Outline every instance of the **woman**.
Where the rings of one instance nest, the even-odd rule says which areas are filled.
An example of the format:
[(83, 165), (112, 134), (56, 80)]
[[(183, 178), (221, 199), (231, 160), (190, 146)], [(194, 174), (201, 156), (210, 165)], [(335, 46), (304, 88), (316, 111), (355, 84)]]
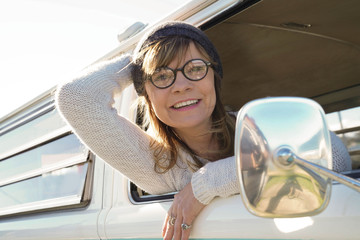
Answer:
[[(226, 113), (219, 96), (222, 67), (218, 54), (212, 44), (202, 31), (188, 24), (180, 22), (168, 22), (153, 29), (139, 44), (132, 57), (126, 55), (92, 67), (70, 82), (59, 86), (56, 97), (58, 108), (75, 133), (93, 152), (122, 173), (147, 192), (157, 194), (180, 191), (176, 196), (166, 218), (163, 229), (164, 239), (185, 239), (189, 237), (191, 224), (202, 208), (217, 196), (226, 197), (239, 192), (233, 154), (234, 118)], [(133, 82), (137, 92), (144, 100), (150, 120), (150, 127), (154, 135), (150, 136), (134, 124), (118, 115), (112, 106), (114, 95), (118, 94)]]
[[(234, 130), (235, 117), (226, 113), (219, 97), (222, 74), (222, 66), (218, 55), (212, 44), (202, 31), (188, 24), (180, 22), (168, 22), (154, 28), (138, 44), (133, 56), (125, 55), (92, 67), (84, 71), (81, 75), (70, 82), (60, 86), (57, 91), (57, 106), (61, 113), (77, 135), (93, 152), (122, 173), (144, 190), (153, 194), (160, 194), (178, 191), (165, 219), (163, 233), (164, 239), (188, 239), (192, 222), (203, 208), (216, 196), (225, 197), (238, 193), (239, 189), (233, 152)], [(133, 82), (138, 95), (143, 99), (150, 122), (149, 128), (152, 135), (148, 134), (131, 122), (117, 114), (116, 110), (112, 107), (114, 96), (120, 93)]]

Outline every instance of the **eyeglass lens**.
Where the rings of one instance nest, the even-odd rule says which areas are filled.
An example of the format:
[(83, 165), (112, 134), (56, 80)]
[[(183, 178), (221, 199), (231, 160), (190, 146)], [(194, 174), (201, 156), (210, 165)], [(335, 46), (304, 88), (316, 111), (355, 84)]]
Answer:
[(151, 81), (156, 87), (161, 88), (166, 88), (172, 85), (174, 82), (176, 78), (177, 71), (181, 71), (187, 79), (191, 80), (192, 81), (198, 81), (202, 79), (206, 76), (210, 63), (205, 61), (201, 59), (193, 59), (189, 61), (180, 69), (173, 70), (173, 69), (166, 67), (160, 68), (155, 71), (151, 77)]

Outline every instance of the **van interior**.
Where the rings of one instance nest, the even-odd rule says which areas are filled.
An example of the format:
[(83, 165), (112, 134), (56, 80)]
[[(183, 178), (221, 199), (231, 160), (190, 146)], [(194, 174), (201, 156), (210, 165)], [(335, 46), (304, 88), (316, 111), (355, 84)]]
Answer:
[(327, 113), (360, 106), (360, 28), (358, 24), (360, 20), (360, 2), (356, 0), (339, 1), (333, 0), (319, 0), (315, 1), (307, 0), (296, 1), (280, 0), (268, 0), (257, 2), (249, 7), (242, 5), (245, 9), (224, 20), (220, 18), (211, 21), (202, 27), (218, 49), (224, 68), (224, 78), (222, 84), (223, 97), (224, 103), (236, 110), (240, 109), (242, 105), (251, 100), (271, 96), (298, 96), (311, 98), (319, 102)]
[[(315, 1), (307, 0), (296, 1), (280, 0), (267, 0), (265, 1), (246, 1), (231, 11), (215, 18), (201, 26), (215, 45), (220, 55), (224, 70), (224, 77), (222, 81), (222, 98), (224, 103), (230, 110), (237, 111), (247, 102), (259, 98), (279, 96), (296, 96), (310, 98), (318, 102), (323, 108), (326, 114), (338, 115), (341, 129), (332, 129), (343, 141), (348, 148), (353, 164), (353, 169), (360, 169), (360, 117), (360, 99), (360, 24), (360, 1), (356, 0), (339, 1), (335, 0), (319, 0)], [(342, 124), (341, 112), (353, 109), (352, 125), (346, 126)]]

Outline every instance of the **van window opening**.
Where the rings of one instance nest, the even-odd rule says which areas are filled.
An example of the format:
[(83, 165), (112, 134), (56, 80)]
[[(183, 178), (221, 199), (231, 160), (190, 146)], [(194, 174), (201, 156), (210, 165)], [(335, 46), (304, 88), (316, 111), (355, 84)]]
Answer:
[(51, 109), (37, 108), (36, 111), (31, 113), (31, 120), (26, 114), (2, 128), (0, 136), (0, 218), (14, 215), (18, 215), (35, 212), (48, 211), (56, 209), (79, 207), (85, 206), (90, 200), (93, 165), (93, 156), (89, 151), (79, 140), (75, 135), (69, 132), (69, 128), (59, 115), (53, 105)]

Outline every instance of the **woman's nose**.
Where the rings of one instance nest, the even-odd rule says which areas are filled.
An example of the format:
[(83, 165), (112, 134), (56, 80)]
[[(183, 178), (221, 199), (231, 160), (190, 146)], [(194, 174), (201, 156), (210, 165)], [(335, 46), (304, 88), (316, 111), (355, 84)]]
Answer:
[(179, 92), (186, 91), (190, 89), (191, 89), (192, 84), (191, 81), (186, 78), (181, 71), (178, 71), (176, 75), (176, 78), (174, 84), (172, 86), (172, 92)]

